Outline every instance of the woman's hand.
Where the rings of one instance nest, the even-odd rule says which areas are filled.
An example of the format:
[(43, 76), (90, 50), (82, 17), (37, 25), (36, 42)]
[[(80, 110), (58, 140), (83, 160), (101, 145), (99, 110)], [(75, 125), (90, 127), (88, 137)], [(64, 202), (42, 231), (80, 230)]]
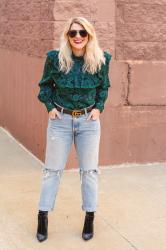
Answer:
[(61, 118), (61, 117), (57, 109), (55, 108), (54, 108), (47, 114), (49, 114), (49, 118), (52, 119), (56, 119), (57, 116), (60, 120)]
[(92, 109), (87, 119), (88, 120), (93, 119), (91, 120), (95, 120), (99, 119), (100, 114), (100, 110), (98, 109)]

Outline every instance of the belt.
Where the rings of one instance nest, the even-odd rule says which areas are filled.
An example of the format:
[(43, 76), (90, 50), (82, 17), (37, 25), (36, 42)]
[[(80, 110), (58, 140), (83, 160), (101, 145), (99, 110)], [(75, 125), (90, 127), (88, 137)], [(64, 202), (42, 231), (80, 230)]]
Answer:
[(83, 114), (86, 114), (86, 112), (90, 112), (93, 108), (94, 105), (91, 106), (84, 109), (76, 110), (77, 109), (73, 110), (68, 109), (61, 107), (60, 107), (56, 105), (56, 109), (59, 111), (62, 111), (62, 108), (64, 113), (72, 115), (74, 117), (78, 117)]

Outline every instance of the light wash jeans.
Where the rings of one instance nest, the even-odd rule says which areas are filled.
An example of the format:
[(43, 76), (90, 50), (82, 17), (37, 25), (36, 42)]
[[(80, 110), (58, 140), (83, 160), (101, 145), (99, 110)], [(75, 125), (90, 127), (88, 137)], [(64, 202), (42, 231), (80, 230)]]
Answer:
[(53, 119), (48, 118), (47, 135), (46, 150), (45, 163), (43, 167), (43, 174), (40, 198), (39, 203), (39, 210), (46, 211), (53, 211), (55, 204), (55, 200), (58, 192), (60, 181), (63, 171), (65, 167), (68, 156), (73, 140), (75, 146), (78, 157), (79, 163), (79, 169), (81, 186), (82, 202), (82, 210), (90, 212), (96, 211), (97, 207), (98, 189), (98, 175), (99, 171), (98, 166), (99, 146), (100, 140), (100, 119), (94, 120), (87, 120), (90, 113), (88, 113), (81, 115), (77, 118), (73, 118), (72, 116), (62, 111), (58, 113), (61, 115), (61, 119), (57, 118)]

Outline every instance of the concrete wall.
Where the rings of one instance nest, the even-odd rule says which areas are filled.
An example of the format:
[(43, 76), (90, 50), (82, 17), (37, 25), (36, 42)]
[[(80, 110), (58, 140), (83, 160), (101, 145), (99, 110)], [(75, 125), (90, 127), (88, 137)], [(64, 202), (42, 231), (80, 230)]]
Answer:
[[(165, 97), (166, 93), (165, 88), (166, 52), (165, 48), (166, 20), (165, 16), (166, 6), (166, 0), (142, 0), (124, 0), (84, 1), (38, 0), (0, 0), (0, 89), (0, 125), (6, 128), (22, 143), (39, 158), (44, 160), (47, 122), (48, 115), (44, 106), (37, 100), (38, 88), (38, 82), (41, 77), (45, 55), (47, 50), (59, 47), (59, 37), (65, 21), (72, 16), (84, 16), (94, 24), (101, 47), (113, 54), (113, 59), (110, 64), (110, 76), (112, 87), (109, 92), (109, 97), (106, 103), (105, 110), (101, 117), (102, 133), (100, 151), (100, 165), (108, 165), (113, 163), (134, 162), (143, 162), (166, 161), (165, 149), (166, 139), (165, 133), (166, 118)], [(66, 168), (78, 166), (75, 152), (73, 147)]]

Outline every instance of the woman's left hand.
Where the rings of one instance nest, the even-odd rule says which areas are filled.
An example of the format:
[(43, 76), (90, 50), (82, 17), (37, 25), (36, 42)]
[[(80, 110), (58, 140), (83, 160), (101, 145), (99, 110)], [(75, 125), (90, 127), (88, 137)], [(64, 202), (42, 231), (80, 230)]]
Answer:
[(95, 120), (99, 119), (100, 114), (100, 110), (98, 109), (92, 109), (87, 119), (88, 120), (93, 119), (91, 120)]

